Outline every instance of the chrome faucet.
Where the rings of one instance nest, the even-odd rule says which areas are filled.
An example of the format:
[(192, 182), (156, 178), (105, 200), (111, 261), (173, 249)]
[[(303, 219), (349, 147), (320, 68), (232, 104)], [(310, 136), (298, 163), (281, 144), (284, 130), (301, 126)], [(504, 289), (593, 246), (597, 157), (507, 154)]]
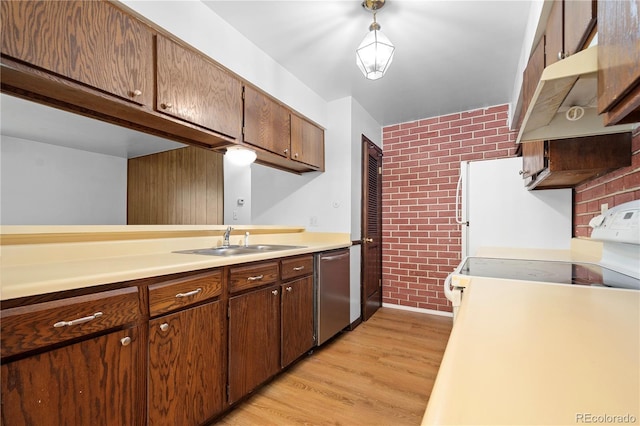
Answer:
[(229, 241), (231, 230), (234, 229), (230, 226), (229, 225), (224, 233), (223, 247), (227, 247), (230, 245), (230, 241)]

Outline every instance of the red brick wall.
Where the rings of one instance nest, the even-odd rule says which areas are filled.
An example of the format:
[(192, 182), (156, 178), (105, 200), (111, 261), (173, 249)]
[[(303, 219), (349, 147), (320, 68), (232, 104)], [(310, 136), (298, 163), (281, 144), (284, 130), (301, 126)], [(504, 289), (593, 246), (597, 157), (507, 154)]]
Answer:
[(444, 311), (451, 311), (450, 306), (442, 291), (443, 280), (460, 261), (461, 241), (460, 225), (455, 222), (455, 193), (461, 161), (508, 157), (514, 155), (516, 133), (509, 131), (507, 124), (508, 107), (504, 105), (383, 127), (383, 302), (411, 307)]
[(607, 203), (611, 207), (629, 201), (640, 199), (640, 127), (634, 134), (632, 142), (632, 164), (628, 167), (616, 170), (608, 174), (587, 182), (575, 188), (574, 193), (574, 236), (587, 237), (591, 235), (591, 229), (588, 225), (589, 220), (600, 212), (600, 204)]

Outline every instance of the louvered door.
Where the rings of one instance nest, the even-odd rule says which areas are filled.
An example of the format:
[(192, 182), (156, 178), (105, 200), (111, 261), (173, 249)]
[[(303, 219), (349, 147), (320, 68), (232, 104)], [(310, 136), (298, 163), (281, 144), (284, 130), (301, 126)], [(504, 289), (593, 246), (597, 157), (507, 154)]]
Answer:
[(361, 293), (362, 319), (366, 322), (382, 304), (382, 267), (381, 263), (382, 253), (382, 211), (382, 150), (362, 135), (363, 149), (363, 170), (362, 243), (362, 284)]

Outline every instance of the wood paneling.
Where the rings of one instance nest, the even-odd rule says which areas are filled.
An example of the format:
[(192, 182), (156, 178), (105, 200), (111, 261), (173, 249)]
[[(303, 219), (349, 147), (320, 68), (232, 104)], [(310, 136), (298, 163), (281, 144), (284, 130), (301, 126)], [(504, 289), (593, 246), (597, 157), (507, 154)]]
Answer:
[(3, 1), (1, 5), (2, 27), (2, 54), (17, 59), (143, 105), (151, 105), (153, 98), (154, 77), (153, 72), (153, 34), (148, 27), (107, 2), (99, 1)]
[(135, 158), (128, 160), (128, 224), (196, 224), (223, 224), (223, 154), (194, 147), (188, 147), (142, 157)]
[(239, 80), (216, 65), (206, 57), (182, 46), (158, 34), (157, 39), (157, 110), (169, 115), (183, 119), (240, 141), (242, 121), (242, 86)]
[(315, 424), (370, 425), (417, 425), (421, 422), (449, 336), (452, 324), (451, 318), (423, 314), (386, 308), (382, 308), (366, 323), (315, 350), (313, 356), (303, 359), (259, 391), (244, 404), (240, 405), (219, 421), (217, 425), (278, 424), (294, 425)]

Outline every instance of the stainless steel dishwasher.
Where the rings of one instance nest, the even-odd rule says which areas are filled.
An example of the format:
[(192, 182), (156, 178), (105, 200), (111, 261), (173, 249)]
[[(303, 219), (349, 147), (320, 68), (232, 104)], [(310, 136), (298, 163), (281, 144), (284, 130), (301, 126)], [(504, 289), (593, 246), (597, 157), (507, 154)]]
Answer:
[(317, 302), (316, 309), (317, 344), (321, 345), (350, 324), (350, 263), (349, 248), (319, 253), (315, 255), (315, 270), (316, 298)]

